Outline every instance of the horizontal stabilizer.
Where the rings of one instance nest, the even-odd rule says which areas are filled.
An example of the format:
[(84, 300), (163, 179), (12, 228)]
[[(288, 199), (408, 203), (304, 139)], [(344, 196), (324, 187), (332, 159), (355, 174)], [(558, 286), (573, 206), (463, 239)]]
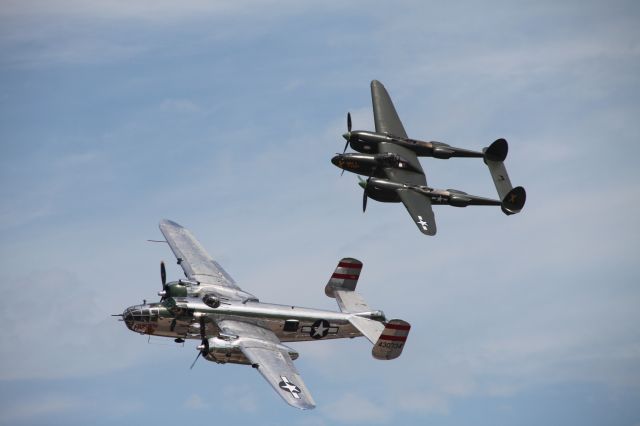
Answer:
[(375, 344), (372, 350), (372, 354), (374, 358), (382, 360), (390, 360), (399, 357), (402, 352), (408, 336), (411, 327), (410, 324), (405, 321), (397, 319), (393, 319), (386, 324), (382, 333)]
[(509, 191), (502, 201), (501, 208), (506, 215), (510, 215), (515, 214), (520, 212), (524, 206), (526, 199), (526, 191), (521, 185)]
[(497, 139), (488, 147), (483, 150), (485, 155), (484, 162), (488, 167), (501, 202), (501, 207), (503, 212), (508, 215), (515, 214), (521, 211), (524, 206), (526, 199), (526, 193), (523, 187), (519, 186), (514, 189), (511, 183), (504, 163), (508, 150), (508, 145), (505, 139)]
[(369, 340), (375, 345), (384, 330), (384, 324), (378, 321), (358, 316), (351, 316), (348, 321)]
[(485, 163), (487, 164), (493, 180), (500, 199), (503, 200), (506, 196), (513, 188), (503, 162), (501, 161), (494, 161), (485, 159)]
[(334, 290), (334, 297), (335, 297), (341, 312), (357, 313), (360, 312), (367, 312), (371, 311), (371, 309), (359, 293), (354, 291)]
[(354, 291), (356, 287), (362, 267), (362, 262), (353, 258), (342, 258), (339, 262), (335, 270), (325, 288), (325, 292), (327, 296), (334, 298), (334, 290)]

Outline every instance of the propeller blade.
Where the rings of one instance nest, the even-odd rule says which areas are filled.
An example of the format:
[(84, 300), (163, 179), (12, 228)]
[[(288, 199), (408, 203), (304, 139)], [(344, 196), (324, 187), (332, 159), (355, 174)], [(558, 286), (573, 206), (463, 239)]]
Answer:
[(363, 189), (363, 214), (366, 210), (367, 202), (368, 198), (367, 193), (367, 186), (369, 182), (370, 177), (369, 179), (367, 179), (366, 183)]
[(347, 132), (343, 136), (346, 140), (345, 146), (343, 150), (343, 154), (345, 153), (348, 146), (349, 146), (351, 127), (352, 129), (352, 122), (350, 112), (348, 112), (347, 117)]
[(193, 362), (190, 367), (190, 369), (194, 369), (193, 368), (199, 358), (202, 354), (202, 352), (200, 351), (198, 351), (198, 354)]
[(162, 285), (164, 290), (164, 288), (166, 284), (166, 272), (165, 265), (163, 261), (161, 261), (160, 268)]
[(343, 151), (343, 155), (345, 153), (347, 148), (349, 145), (349, 139), (347, 139), (347, 140), (344, 147)]
[(195, 359), (190, 368), (191, 369), (193, 368), (198, 359), (203, 353), (208, 352), (209, 346), (208, 342), (206, 338), (205, 320), (205, 316), (201, 316), (199, 319), (200, 329), (200, 334), (202, 341), (201, 345), (197, 347), (198, 351), (198, 354)]

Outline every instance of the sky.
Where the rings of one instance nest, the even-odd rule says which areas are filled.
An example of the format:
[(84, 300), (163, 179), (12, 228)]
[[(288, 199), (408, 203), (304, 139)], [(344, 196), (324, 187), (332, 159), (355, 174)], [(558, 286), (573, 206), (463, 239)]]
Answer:
[[(377, 424), (432, 425), (640, 425), (640, 282), (637, 270), (640, 250), (640, 79), (640, 7), (633, 1), (488, 1), (304, 2), (285, 0), (249, 1), (0, 0), (0, 269), (2, 276), (0, 363), (0, 425), (171, 424), (202, 422), (308, 426)], [(190, 371), (197, 341), (180, 344), (134, 334), (111, 315), (158, 296), (160, 260), (167, 261), (169, 280), (183, 276), (167, 246), (145, 241), (162, 238), (156, 224), (165, 217), (188, 227), (240, 286), (263, 301), (338, 310), (335, 301), (324, 296), (324, 287), (339, 258), (351, 256), (365, 263), (357, 288), (370, 305), (413, 325), (403, 356), (387, 363), (372, 359), (367, 339), (291, 344), (301, 355), (295, 363), (317, 403), (316, 410), (302, 412), (286, 405), (250, 367), (200, 362)], [(507, 217), (496, 208), (435, 206), (438, 235), (422, 236), (401, 205), (370, 202), (364, 215), (356, 176), (336, 169), (329, 159), (343, 149), (347, 110), (353, 115), (354, 129), (373, 129), (369, 83), (373, 78), (385, 83), (409, 136), (477, 150), (504, 136), (511, 146), (506, 163), (513, 184), (525, 186), (528, 200), (521, 214)], [(496, 192), (484, 163), (475, 159), (421, 159), (429, 185), (494, 197)]]

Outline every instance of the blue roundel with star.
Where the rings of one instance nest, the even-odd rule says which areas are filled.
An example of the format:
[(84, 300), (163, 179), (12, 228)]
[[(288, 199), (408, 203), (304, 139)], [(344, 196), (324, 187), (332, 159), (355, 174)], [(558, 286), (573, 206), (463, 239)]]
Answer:
[(315, 339), (319, 339), (327, 336), (328, 332), (329, 332), (330, 324), (327, 320), (321, 319), (314, 322), (311, 328), (310, 332), (310, 336)]

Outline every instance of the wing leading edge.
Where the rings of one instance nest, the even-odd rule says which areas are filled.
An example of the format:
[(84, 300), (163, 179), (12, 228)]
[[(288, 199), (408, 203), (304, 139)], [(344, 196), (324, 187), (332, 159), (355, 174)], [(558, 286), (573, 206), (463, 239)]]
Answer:
[(371, 92), (376, 132), (385, 133), (400, 137), (407, 138), (406, 132), (401, 122), (389, 95), (383, 84), (376, 80), (371, 81)]
[(205, 284), (212, 284), (230, 288), (240, 290), (236, 283), (216, 261), (209, 255), (201, 244), (196, 239), (189, 230), (174, 222), (166, 219), (160, 222), (159, 227), (171, 249), (188, 278), (195, 281)]
[(235, 342), (245, 356), (279, 395), (291, 406), (301, 409), (311, 409), (315, 408), (315, 402), (293, 363), (290, 353), (291, 349), (281, 344), (276, 335), (271, 331), (257, 325), (233, 320), (221, 320), (217, 322), (220, 329), (226, 333), (239, 336)]

